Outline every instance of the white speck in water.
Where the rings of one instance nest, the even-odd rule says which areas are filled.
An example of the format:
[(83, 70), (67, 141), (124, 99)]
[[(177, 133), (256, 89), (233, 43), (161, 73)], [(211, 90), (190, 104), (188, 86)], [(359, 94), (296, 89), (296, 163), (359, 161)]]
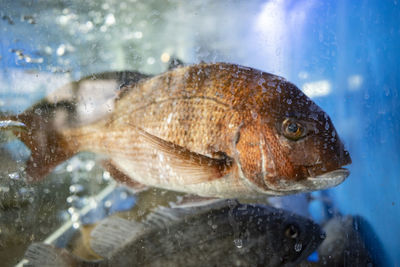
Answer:
[(79, 184), (76, 184), (72, 185), (69, 187), (70, 193), (79, 193), (83, 191), (84, 189), (85, 188), (81, 185)]
[(77, 213), (73, 213), (71, 216), (71, 220), (72, 222), (76, 222), (79, 221), (79, 214)]
[(309, 97), (319, 97), (324, 96), (330, 94), (331, 90), (331, 83), (327, 80), (321, 80), (312, 82), (305, 83), (302, 87), (302, 91)]
[(294, 249), (296, 252), (300, 252), (302, 249), (302, 243), (297, 243), (294, 245)]
[(112, 202), (108, 200), (104, 202), (104, 207), (106, 208), (110, 208), (112, 206)]
[(67, 172), (72, 172), (73, 171), (73, 167), (72, 164), (68, 164), (66, 168)]
[(86, 164), (85, 167), (86, 171), (91, 171), (95, 165), (95, 162), (93, 160), (89, 160)]
[(105, 24), (107, 25), (111, 25), (115, 24), (116, 20), (115, 22), (115, 18), (113, 14), (108, 14), (105, 19)]
[(360, 75), (353, 75), (348, 77), (348, 86), (349, 90), (353, 91), (358, 90), (361, 86), (363, 82), (363, 77)]
[(108, 171), (104, 171), (103, 174), (103, 180), (105, 181), (109, 181), (111, 177), (110, 173)]
[(133, 33), (133, 37), (137, 39), (141, 39), (143, 36), (142, 32), (138, 31)]
[(9, 178), (13, 180), (17, 180), (21, 177), (20, 176), (18, 172), (15, 172), (8, 174)]
[(75, 208), (71, 207), (69, 208), (67, 209), (69, 210), (67, 210), (70, 215), (74, 214), (75, 212)]
[(151, 65), (155, 63), (155, 59), (153, 57), (149, 57), (147, 60), (147, 64)]
[(129, 195), (125, 192), (121, 192), (120, 194), (120, 198), (122, 199), (126, 199), (128, 196)]
[(166, 63), (170, 60), (170, 56), (169, 53), (165, 52), (161, 55), (161, 61), (165, 63)]
[(73, 204), (75, 202), (79, 201), (79, 197), (75, 195), (67, 197), (66, 201), (68, 202), (66, 203)]
[(309, 76), (308, 72), (304, 71), (302, 71), (298, 73), (298, 77), (301, 79), (307, 79)]
[(62, 44), (57, 48), (56, 53), (58, 56), (63, 56), (65, 54), (66, 46), (63, 44)]
[(80, 223), (76, 222), (74, 223), (72, 224), (74, 225), (72, 225), (74, 229), (78, 229), (80, 227)]
[(234, 239), (234, 245), (238, 248), (242, 248), (243, 247), (243, 243), (242, 239)]

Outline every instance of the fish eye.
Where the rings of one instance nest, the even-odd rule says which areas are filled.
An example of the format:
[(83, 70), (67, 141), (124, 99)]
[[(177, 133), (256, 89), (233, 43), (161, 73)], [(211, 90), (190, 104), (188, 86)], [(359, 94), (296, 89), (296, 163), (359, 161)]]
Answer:
[(291, 224), (287, 226), (285, 230), (285, 236), (292, 239), (296, 239), (299, 235), (299, 231), (298, 227), (294, 226), (296, 225)]
[(304, 126), (299, 122), (294, 119), (288, 118), (287, 118), (283, 121), (282, 126), (282, 130), (285, 137), (292, 140), (296, 141), (300, 139), (305, 136), (306, 130)]

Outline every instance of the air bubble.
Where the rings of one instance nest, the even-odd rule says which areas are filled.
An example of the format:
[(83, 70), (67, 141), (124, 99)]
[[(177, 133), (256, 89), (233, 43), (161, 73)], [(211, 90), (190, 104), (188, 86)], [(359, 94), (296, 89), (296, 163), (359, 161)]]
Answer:
[(302, 249), (302, 243), (297, 243), (294, 245), (294, 249), (296, 252), (300, 252)]

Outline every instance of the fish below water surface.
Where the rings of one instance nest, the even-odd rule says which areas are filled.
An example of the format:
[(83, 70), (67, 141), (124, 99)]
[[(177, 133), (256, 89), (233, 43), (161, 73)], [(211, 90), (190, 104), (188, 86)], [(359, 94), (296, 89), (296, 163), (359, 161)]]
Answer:
[[(282, 195), (324, 189), (341, 183), (350, 173), (341, 166), (352, 163), (349, 154), (345, 149), (328, 115), (293, 84), (280, 77), (254, 69), (226, 63), (204, 63), (195, 65), (178, 67), (154, 77), (132, 73), (132, 77), (116, 95), (111, 95), (102, 107), (106, 107), (91, 121), (78, 114), (86, 107), (79, 95), (64, 99), (60, 90), (54, 94), (51, 101), (49, 97), (18, 115), (3, 117), (3, 129), (12, 127), (12, 121), (24, 124), (26, 129), (21, 131), (21, 125), (16, 123), (15, 134), (31, 149), (31, 156), (27, 163), (27, 175), (34, 180), (39, 180), (47, 174), (58, 164), (81, 151), (95, 152), (107, 158), (107, 166), (125, 182), (134, 181), (145, 185), (211, 197), (231, 198), (242, 197), (249, 198), (264, 195)], [(102, 81), (114, 83), (117, 79), (113, 76), (96, 80), (86, 79), (66, 86), (76, 92), (84, 83), (91, 100), (101, 97), (103, 91), (90, 84)]]
[(319, 226), (310, 220), (286, 211), (260, 205), (243, 205), (236, 202), (225, 200), (215, 205), (192, 208), (160, 208), (153, 213), (149, 214), (145, 220), (141, 222), (129, 221), (118, 217), (108, 218), (98, 224), (91, 233), (90, 247), (105, 260), (93, 261), (85, 261), (80, 259), (64, 249), (59, 249), (49, 245), (34, 242), (28, 249), (24, 257), (29, 261), (26, 266), (157, 266), (294, 266), (314, 251), (324, 238), (324, 234)]

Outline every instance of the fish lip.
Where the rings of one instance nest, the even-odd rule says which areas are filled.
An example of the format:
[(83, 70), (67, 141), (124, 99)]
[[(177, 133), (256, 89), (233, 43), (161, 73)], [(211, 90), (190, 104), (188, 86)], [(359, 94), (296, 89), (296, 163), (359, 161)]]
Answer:
[(336, 186), (343, 182), (349, 175), (350, 173), (348, 169), (344, 168), (340, 168), (314, 177), (308, 177), (306, 180), (307, 184), (311, 183), (312, 187), (315, 189), (324, 189)]
[(25, 131), (27, 130), (27, 126), (23, 123), (18, 121), (10, 120), (0, 120), (0, 130), (5, 130), (3, 131), (10, 130), (21, 131)]

